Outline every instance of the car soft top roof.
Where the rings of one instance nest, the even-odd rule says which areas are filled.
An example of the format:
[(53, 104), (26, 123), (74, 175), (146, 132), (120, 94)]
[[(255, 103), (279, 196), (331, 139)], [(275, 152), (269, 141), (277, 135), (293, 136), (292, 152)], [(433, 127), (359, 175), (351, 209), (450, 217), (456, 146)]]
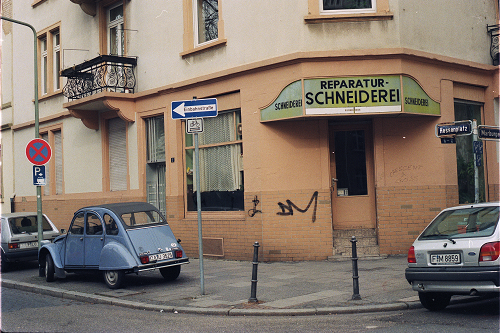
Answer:
[(158, 211), (155, 206), (149, 203), (143, 202), (126, 202), (124, 203), (116, 203), (99, 205), (86, 207), (81, 209), (104, 208), (112, 211), (119, 216), (120, 216), (124, 213), (138, 212), (143, 211), (148, 211), (153, 210)]

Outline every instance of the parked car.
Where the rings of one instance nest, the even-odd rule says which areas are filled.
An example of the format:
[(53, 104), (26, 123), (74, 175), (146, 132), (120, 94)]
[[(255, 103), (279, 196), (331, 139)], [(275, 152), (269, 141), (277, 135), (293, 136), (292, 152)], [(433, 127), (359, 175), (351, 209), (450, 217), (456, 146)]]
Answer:
[[(1, 223), (1, 227), (0, 231), (1, 239), (1, 263), (3, 271), (7, 270), (12, 262), (16, 262), (37, 260), (38, 256), (38, 235), (37, 212), (21, 212), (19, 213), (9, 213), (0, 215)], [(50, 243), (61, 233), (44, 213), (42, 217), (43, 235), (43, 239)]]
[(103, 272), (104, 279), (108, 287), (112, 289), (120, 288), (124, 281), (125, 274), (142, 272), (157, 269), (166, 280), (174, 280), (180, 275), (181, 265), (189, 263), (189, 259), (185, 254), (180, 244), (180, 240), (176, 239), (165, 218), (154, 206), (148, 203), (133, 202), (127, 203), (106, 204), (82, 208), (75, 213), (67, 233), (59, 237), (51, 244), (44, 245), (39, 251), (39, 265), (45, 269), (42, 273), (48, 282), (52, 282), (58, 277), (65, 277), (65, 273), (86, 270), (98, 270)]
[(500, 258), (500, 238), (499, 217), (500, 202), (492, 203), (471, 204), (449, 208), (442, 211), (425, 229), (415, 241), (408, 252), (408, 267), (405, 273), (406, 278), (412, 286), (413, 290), (418, 291), (420, 302), (426, 308), (432, 311), (444, 309), (449, 303), (452, 295), (480, 295), (493, 294), (498, 296), (500, 292)]

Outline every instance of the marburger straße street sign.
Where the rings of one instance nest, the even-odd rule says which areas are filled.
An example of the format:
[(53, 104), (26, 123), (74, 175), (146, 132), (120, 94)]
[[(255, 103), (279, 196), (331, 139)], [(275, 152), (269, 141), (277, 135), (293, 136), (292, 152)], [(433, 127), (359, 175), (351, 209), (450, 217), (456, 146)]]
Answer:
[(484, 140), (500, 140), (500, 127), (498, 126), (479, 125), (478, 128), (478, 138)]

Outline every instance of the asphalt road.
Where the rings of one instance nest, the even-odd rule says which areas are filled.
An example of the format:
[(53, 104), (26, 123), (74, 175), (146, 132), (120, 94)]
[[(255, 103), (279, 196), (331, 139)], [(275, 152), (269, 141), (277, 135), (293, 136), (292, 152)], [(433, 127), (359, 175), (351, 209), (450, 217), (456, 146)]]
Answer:
[(421, 309), (387, 312), (343, 315), (301, 316), (277, 317), (211, 316), (180, 314), (152, 311), (144, 311), (107, 305), (79, 302), (2, 287), (1, 332), (175, 332), (379, 332), (398, 333), (417, 332), (492, 333), (499, 333), (499, 302), (497, 298), (484, 300), (477, 302), (452, 305), (441, 312), (431, 312)]

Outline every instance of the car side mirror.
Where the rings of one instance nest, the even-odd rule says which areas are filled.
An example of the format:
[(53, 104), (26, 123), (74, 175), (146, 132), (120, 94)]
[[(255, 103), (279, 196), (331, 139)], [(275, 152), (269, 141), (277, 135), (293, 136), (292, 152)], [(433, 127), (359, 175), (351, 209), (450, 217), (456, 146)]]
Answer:
[(180, 243), (181, 243), (181, 239), (177, 239), (177, 242)]
[(59, 229), (61, 230), (61, 234), (65, 234), (68, 232), (64, 229)]

